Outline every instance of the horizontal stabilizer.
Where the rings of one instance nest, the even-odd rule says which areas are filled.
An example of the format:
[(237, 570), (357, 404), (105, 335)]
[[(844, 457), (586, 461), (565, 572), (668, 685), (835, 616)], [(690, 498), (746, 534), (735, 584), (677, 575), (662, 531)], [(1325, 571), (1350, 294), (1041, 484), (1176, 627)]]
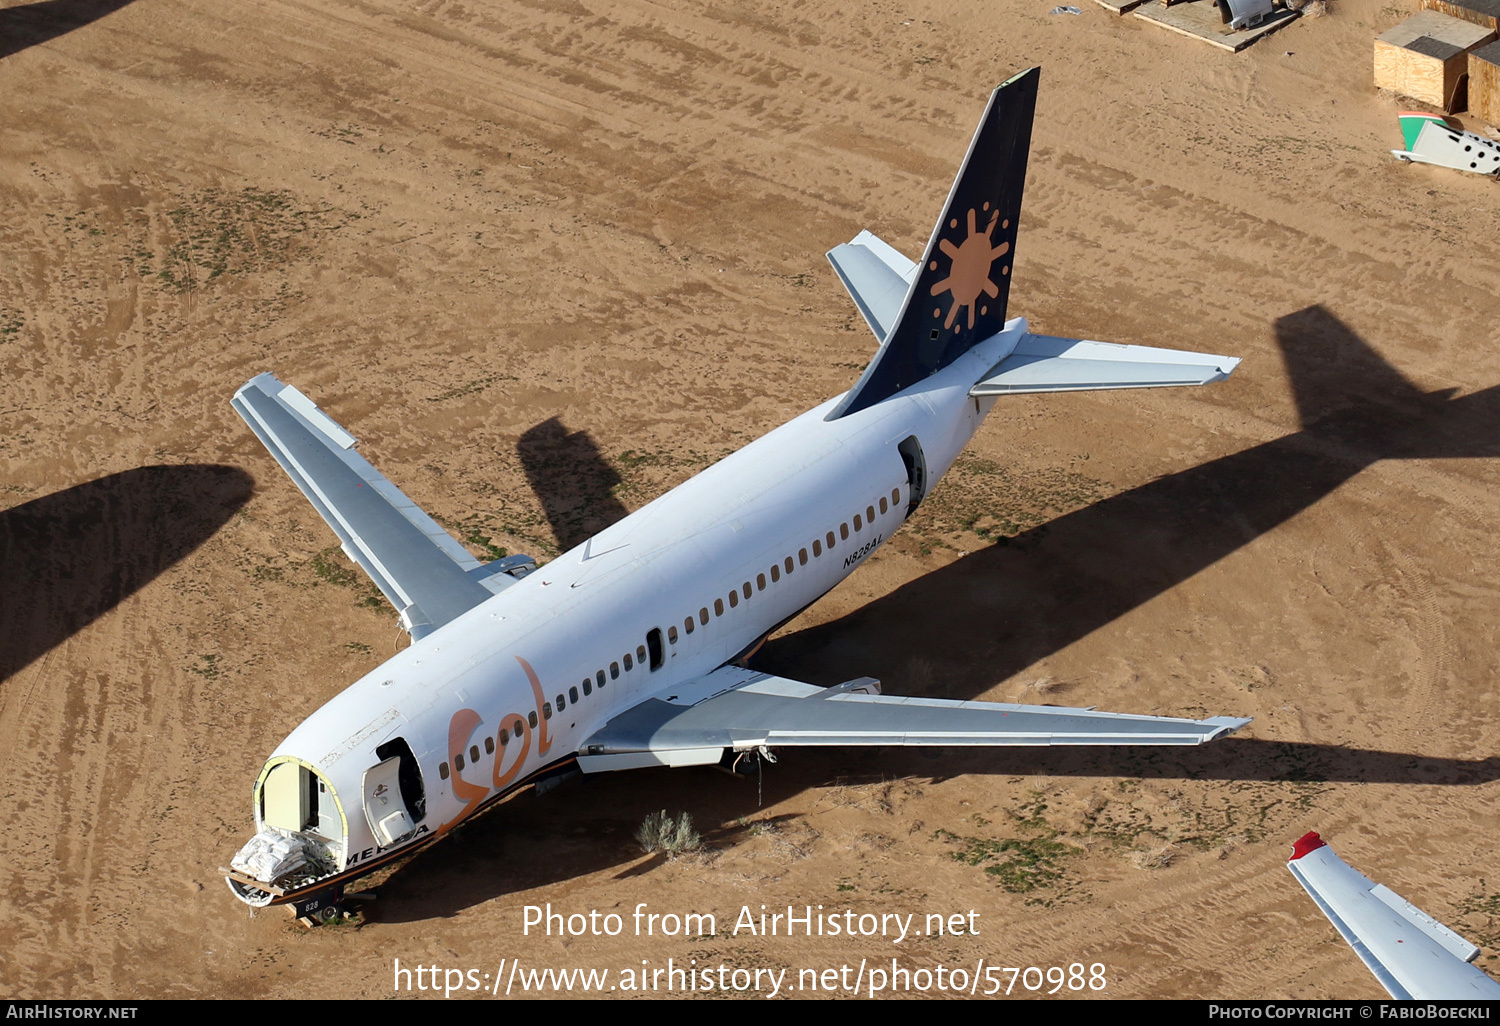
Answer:
[(1287, 867), (1392, 997), (1399, 999), (1500, 999), (1500, 984), (1468, 963), (1479, 954), (1479, 949), (1383, 885), (1376, 884), (1346, 863), (1314, 832), (1297, 841)]
[(1202, 721), (1096, 712), (1091, 710), (879, 695), (874, 681), (860, 680), (832, 688), (822, 688), (735, 666), (726, 666), (706, 676), (651, 698), (616, 717), (586, 740), (580, 751), (580, 767), (589, 772), (652, 765), (681, 765), (717, 762), (725, 749), (744, 751), (766, 746), (1026, 746), (1075, 745), (1197, 745), (1238, 729), (1249, 720), (1220, 717)]
[(904, 300), (916, 273), (917, 265), (866, 229), (852, 240), (829, 251), (827, 257), (878, 341), (883, 342), (899, 317)]
[(504, 565), (485, 566), (354, 450), (355, 440), (298, 390), (265, 372), (242, 387), (232, 399), (232, 405), (340, 539), (343, 548), (401, 613), (403, 624), (416, 639), (452, 620), (515, 580), (506, 571), (522, 571), (534, 565), (524, 557), (513, 557)]
[(969, 393), (974, 396), (1195, 385), (1225, 380), (1240, 362), (1238, 358), (1147, 347), (1029, 334), (1022, 338), (1013, 352), (988, 371)]

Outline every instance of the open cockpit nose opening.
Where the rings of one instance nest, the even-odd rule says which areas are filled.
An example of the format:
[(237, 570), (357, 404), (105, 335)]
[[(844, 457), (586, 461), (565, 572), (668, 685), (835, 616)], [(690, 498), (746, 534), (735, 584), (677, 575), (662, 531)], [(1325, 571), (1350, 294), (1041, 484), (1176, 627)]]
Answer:
[(346, 822), (338, 798), (329, 782), (308, 764), (289, 756), (270, 760), (262, 774), (255, 791), (257, 819), (260, 829), (230, 862), (229, 886), (236, 896), (253, 905), (268, 904), (276, 893), (302, 887), (337, 873), (346, 839)]

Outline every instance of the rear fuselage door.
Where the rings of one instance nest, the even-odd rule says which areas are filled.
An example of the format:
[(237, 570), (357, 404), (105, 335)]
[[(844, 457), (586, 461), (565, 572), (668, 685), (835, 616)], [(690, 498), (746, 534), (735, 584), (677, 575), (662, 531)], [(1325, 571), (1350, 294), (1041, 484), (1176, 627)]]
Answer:
[(399, 777), (401, 758), (397, 756), (385, 760), (367, 769), (363, 778), (363, 794), (364, 808), (368, 823), (378, 843), (383, 847), (396, 843), (410, 836), (415, 828), (411, 814), (402, 799)]

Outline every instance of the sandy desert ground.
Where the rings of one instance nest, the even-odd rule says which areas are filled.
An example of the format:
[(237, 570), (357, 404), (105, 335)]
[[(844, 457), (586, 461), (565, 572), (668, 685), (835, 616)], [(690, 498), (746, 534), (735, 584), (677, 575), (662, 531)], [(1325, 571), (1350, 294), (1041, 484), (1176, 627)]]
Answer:
[[(1054, 0), (849, 4), (820, 0), (429, 0), (5, 1), (0, 28), (0, 920), (0, 994), (15, 997), (381, 997), (393, 994), (393, 960), (452, 969), (710, 966), (799, 969), (1104, 964), (1108, 997), (1383, 997), (1283, 866), (1292, 840), (1314, 828), (1366, 872), (1484, 946), (1479, 965), (1500, 972), (1500, 702), (1494, 685), (1500, 582), (1500, 185), (1394, 159), (1397, 103), (1370, 86), (1371, 37), (1414, 11), (1414, 0), (1344, 0), (1234, 56), (1084, 3), (1081, 17), (1048, 15)], [(482, 555), (498, 547), (548, 558), (854, 380), (875, 346), (822, 255), (866, 226), (912, 255), (921, 250), (990, 87), (1033, 63), (1044, 69), (1010, 310), (1043, 331), (1244, 357), (1231, 382), (1199, 390), (1019, 397), (1001, 403), (959, 466), (875, 560), (764, 647), (756, 665), (822, 684), (872, 674), (893, 692), (1080, 705), (1145, 714), (1254, 716), (1239, 737), (1187, 751), (813, 751), (786, 754), (757, 787), (707, 770), (624, 773), (513, 801), (436, 844), (385, 880), (362, 925), (310, 931), (232, 900), (217, 872), (250, 834), (250, 787), (265, 756), (302, 718), (395, 650), (396, 621), (227, 403), (249, 376), (274, 368), (354, 432), (374, 464)], [(865, 939), (735, 935), (735, 915), (760, 905), (874, 913), (976, 913), (977, 936)], [(570, 912), (716, 912), (711, 937), (523, 937), (524, 906)], [(642, 856), (631, 837), (646, 812), (690, 811), (708, 846), (692, 858)]]

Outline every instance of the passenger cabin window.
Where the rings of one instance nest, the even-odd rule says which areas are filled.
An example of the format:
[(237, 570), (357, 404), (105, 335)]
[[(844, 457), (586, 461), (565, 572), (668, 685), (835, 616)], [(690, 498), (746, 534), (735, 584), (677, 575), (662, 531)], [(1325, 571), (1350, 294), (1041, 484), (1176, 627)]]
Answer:
[[(842, 540), (847, 540), (849, 536), (849, 528), (847, 523), (841, 523), (839, 533)], [(830, 547), (832, 547), (832, 542), (830, 542)]]
[(695, 628), (695, 622), (692, 616), (685, 618), (684, 626), (686, 633), (690, 634), (694, 632)]
[(560, 693), (556, 696), (555, 700), (558, 711), (563, 711), (566, 707), (565, 696)]
[(882, 496), (879, 501), (879, 507), (881, 514), (885, 514), (888, 510), (887, 500)]
[(891, 502), (893, 506), (899, 506), (899, 488), (892, 490), (891, 497)]
[(584, 678), (581, 685), (584, 696), (589, 696), (592, 692), (591, 680), (588, 678)]
[(445, 780), (449, 779), (450, 775), (450, 770), (447, 762), (440, 763), (439, 772), (440, 779)]
[(569, 690), (569, 698), (571, 702), (575, 703), (579, 700), (578, 695), (578, 689), (572, 686)]
[(866, 523), (873, 523), (875, 516), (874, 508), (872, 506), (866, 508)]
[(637, 662), (644, 664), (647, 659), (647, 651), (645, 645), (638, 645), (636, 653)]
[(764, 573), (761, 573), (757, 575), (756, 585), (757, 584), (757, 590), (764, 591), (766, 587), (766, 577)]
[(480, 758), (479, 749), (477, 745), (473, 745), (470, 749), (470, 759), (471, 763), (477, 763)]
[(718, 599), (716, 598), (714, 602), (714, 611), (716, 616), (722, 616), (724, 611), (724, 604), (722, 599)]
[(536, 711), (531, 711), (528, 715), (527, 719), (531, 728), (535, 729), (538, 724), (538, 719)]
[(669, 626), (667, 634), (668, 642), (671, 644), (676, 645), (678, 638), (678, 632), (676, 626)]
[(485, 748), (486, 754), (493, 754), (495, 750), (495, 743), (494, 738), (490, 736), (486, 736), (485, 741)]
[(610, 679), (618, 679), (620, 672), (620, 670), (618, 662), (612, 662), (610, 665)]
[(835, 534), (830, 530), (826, 535), (825, 539), (827, 548), (831, 550), (836, 546), (836, 541)]
[(822, 546), (820, 541), (815, 539), (812, 545), (812, 551), (815, 558), (820, 556), (822, 551)]
[(631, 670), (633, 666), (632, 656), (627, 652), (623, 657), (624, 669), (627, 671)]
[(553, 711), (551, 703), (545, 702), (543, 704), (543, 716), (547, 719), (551, 718)]
[[(784, 565), (786, 574), (792, 574), (794, 567), (793, 558), (789, 556), (785, 558)], [(801, 560), (804, 565), (806, 562), (806, 551), (802, 549), (801, 556)]]
[(772, 584), (780, 581), (780, 571), (779, 566), (773, 564), (770, 571)]
[(737, 607), (739, 599), (738, 598), (738, 590), (732, 590), (728, 596), (730, 608)]
[(856, 514), (853, 519), (853, 529), (857, 532), (861, 530), (862, 522), (860, 514)]
[(605, 686), (606, 679), (604, 670), (597, 671), (595, 678), (597, 686), (601, 688)]
[(707, 607), (700, 608), (699, 618), (702, 625), (707, 625), (709, 621), (709, 613)]
[[(649, 651), (649, 668), (653, 671), (660, 669), (664, 661), (664, 657), (661, 632), (659, 628), (653, 628), (647, 635), (647, 647)], [(671, 632), (675, 635), (675, 629)]]
[[(798, 560), (800, 565), (806, 565), (808, 561), (808, 553), (806, 548), (799, 549)], [(791, 562), (789, 557), (787, 562), (788, 572), (791, 572)]]

